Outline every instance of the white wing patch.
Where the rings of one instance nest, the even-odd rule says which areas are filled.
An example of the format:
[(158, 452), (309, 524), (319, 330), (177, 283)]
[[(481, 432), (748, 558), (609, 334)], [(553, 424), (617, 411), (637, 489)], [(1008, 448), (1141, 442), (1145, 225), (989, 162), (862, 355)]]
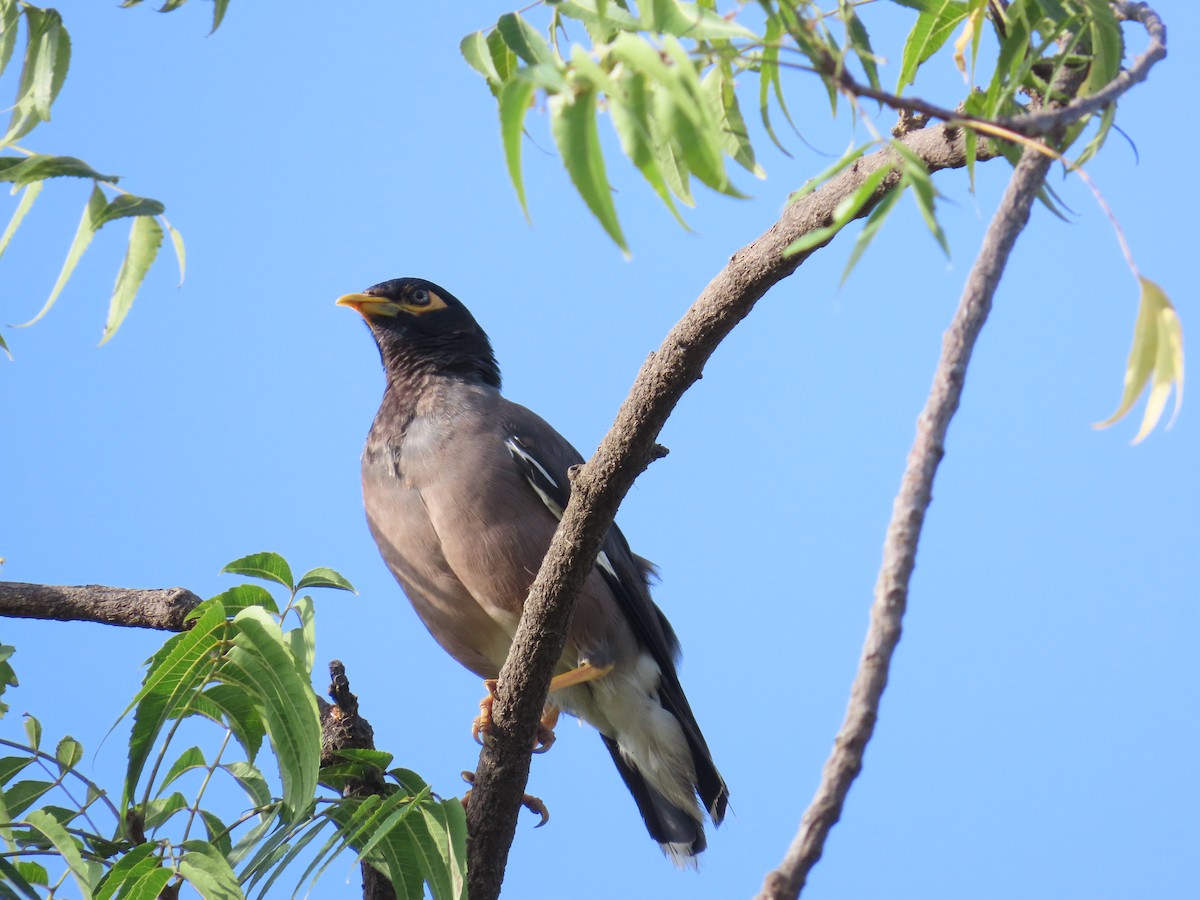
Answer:
[(546, 491), (539, 483), (534, 470), (551, 485), (555, 488), (559, 488), (558, 482), (552, 477), (536, 458), (525, 449), (517, 438), (511, 437), (505, 441), (505, 445), (515, 460), (524, 464), (527, 469), (526, 476), (527, 481), (556, 519), (561, 520), (564, 510)]

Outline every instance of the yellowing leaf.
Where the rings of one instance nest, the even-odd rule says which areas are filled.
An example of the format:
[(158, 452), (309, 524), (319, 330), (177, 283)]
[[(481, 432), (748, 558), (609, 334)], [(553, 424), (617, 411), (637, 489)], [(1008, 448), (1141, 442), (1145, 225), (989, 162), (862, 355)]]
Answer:
[(1148, 279), (1139, 277), (1141, 292), (1138, 316), (1124, 380), (1124, 390), (1119, 407), (1111, 417), (1095, 426), (1099, 428), (1108, 427), (1125, 416), (1149, 384), (1149, 393), (1140, 428), (1132, 443), (1141, 442), (1159, 422), (1172, 387), (1177, 391), (1172, 423), (1181, 406), (1184, 376), (1184, 361), (1181, 324), (1178, 316), (1162, 288)]

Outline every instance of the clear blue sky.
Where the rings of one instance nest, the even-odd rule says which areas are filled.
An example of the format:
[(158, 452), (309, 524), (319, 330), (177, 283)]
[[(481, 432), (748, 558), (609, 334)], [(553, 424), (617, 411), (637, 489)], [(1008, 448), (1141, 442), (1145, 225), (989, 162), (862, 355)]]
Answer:
[[(236, 582), (216, 573), (226, 561), (263, 548), (283, 552), (297, 569), (329, 564), (349, 576), (361, 594), (318, 596), (318, 660), (342, 658), (381, 746), (449, 795), (477, 758), (467, 730), (481, 687), (429, 639), (378, 557), (359, 504), (358, 454), (383, 386), (375, 350), (356, 315), (332, 305), (337, 296), (401, 274), (429, 277), (464, 299), (493, 338), (511, 397), (536, 409), (588, 455), (609, 425), (641, 362), (731, 253), (772, 224), (790, 191), (828, 164), (852, 138), (845, 117), (831, 125), (820, 88), (797, 81), (792, 110), (819, 154), (792, 139), (793, 160), (762, 144), (767, 182), (736, 175), (752, 202), (700, 193), (691, 235), (678, 228), (628, 166), (611, 165), (633, 260), (624, 261), (572, 192), (540, 114), (531, 113), (526, 158), (533, 227), (526, 226), (503, 169), (493, 98), (457, 53), (458, 40), (506, 10), (490, 4), (303, 4), (280, 8), (234, 0), (222, 30), (208, 38), (208, 3), (168, 15), (87, 2), (62, 7), (75, 41), (74, 64), (54, 117), (24, 143), (125, 175), (127, 189), (162, 199), (189, 246), (185, 286), (164, 253), (117, 338), (96, 349), (126, 228), (100, 234), (54, 311), (32, 329), (5, 332), (17, 360), (1, 364), (4, 579), (36, 582), (188, 587), (207, 597)], [(1136, 421), (1093, 432), (1117, 404), (1137, 295), (1107, 222), (1081, 183), (1054, 177), (1075, 218), (1066, 225), (1039, 208), (1018, 246), (972, 368), (928, 517), (902, 640), (865, 767), (805, 895), (816, 898), (1195, 897), (1200, 791), (1194, 749), (1200, 738), (1198, 416), (1191, 400), (1173, 429), (1131, 448)], [(683, 682), (732, 794), (732, 816), (713, 837), (700, 874), (675, 872), (658, 853), (595, 734), (564, 722), (554, 751), (534, 760), (530, 790), (548, 802), (553, 821), (538, 832), (523, 818), (510, 862), (506, 897), (727, 898), (752, 894), (789, 844), (841, 720), (864, 633), (885, 525), (942, 336), (1008, 169), (1001, 161), (980, 166), (975, 197), (963, 172), (937, 175), (953, 256), (947, 263), (907, 200), (842, 290), (837, 286), (855, 228), (770, 293), (719, 351), (662, 434), (672, 453), (640, 478), (618, 517), (634, 548), (663, 569), (656, 596), (684, 641)], [(1173, 55), (1121, 105), (1118, 135), (1090, 170), (1125, 227), (1141, 269), (1171, 293), (1189, 336), (1200, 333), (1191, 250), (1197, 196), (1186, 153), (1198, 12), (1166, 3)], [(39, 714), (51, 738), (69, 732), (84, 742), (95, 776), (119, 791), (123, 729), (100, 745), (162, 636), (93, 626), (3, 621), (21, 683), (0, 735), (20, 735), (20, 711)], [(81, 183), (48, 187), (0, 267), (2, 321), (29, 319), (50, 290), (86, 197)], [(893, 83), (906, 11), (881, 3), (865, 11)], [(327, 872), (317, 896), (345, 897), (346, 862)], [(953, 104), (950, 61), (924, 87)]]

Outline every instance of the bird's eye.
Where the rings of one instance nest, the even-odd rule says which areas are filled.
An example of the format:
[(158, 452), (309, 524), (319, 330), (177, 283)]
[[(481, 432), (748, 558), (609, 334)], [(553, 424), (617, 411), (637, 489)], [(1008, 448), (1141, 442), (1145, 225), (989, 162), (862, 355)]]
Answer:
[(412, 291), (409, 297), (410, 303), (415, 306), (424, 306), (428, 305), (430, 301), (429, 292), (425, 289), (417, 289)]

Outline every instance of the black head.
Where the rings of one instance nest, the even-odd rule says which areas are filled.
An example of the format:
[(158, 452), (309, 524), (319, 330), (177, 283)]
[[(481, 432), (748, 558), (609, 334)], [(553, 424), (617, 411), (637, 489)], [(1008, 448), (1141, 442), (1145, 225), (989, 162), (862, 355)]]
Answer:
[(351, 307), (362, 315), (377, 342), (385, 369), (392, 381), (402, 381), (419, 374), (451, 374), (478, 379), (496, 388), (500, 388), (500, 373), (488, 338), (469, 311), (457, 298), (436, 284), (420, 278), (398, 278), (376, 284), (361, 293), (347, 295), (338, 299), (337, 304)]

